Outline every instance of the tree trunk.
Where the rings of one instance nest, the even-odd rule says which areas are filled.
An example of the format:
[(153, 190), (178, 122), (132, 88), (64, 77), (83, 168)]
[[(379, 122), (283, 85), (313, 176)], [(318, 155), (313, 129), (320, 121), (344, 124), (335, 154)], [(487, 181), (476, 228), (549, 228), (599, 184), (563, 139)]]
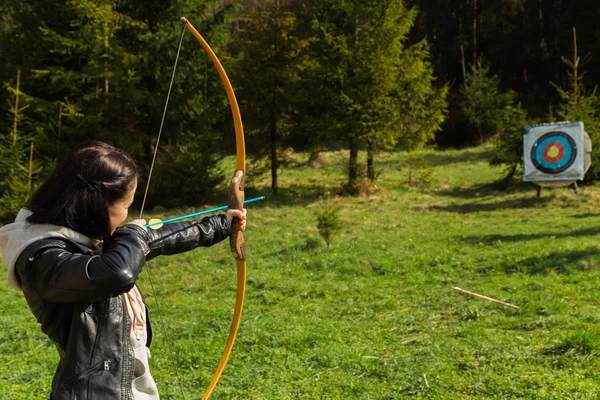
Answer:
[(323, 165), (323, 159), (320, 152), (317, 150), (312, 150), (310, 153), (307, 163), (309, 167), (313, 168), (317, 168)]
[(349, 161), (348, 184), (348, 192), (351, 194), (358, 194), (359, 190), (359, 177), (358, 154), (358, 141), (353, 138), (350, 141), (350, 157)]
[(278, 190), (278, 174), (277, 143), (277, 131), (276, 114), (273, 110), (271, 113), (270, 129), (271, 137), (271, 173), (272, 179), (271, 188), (274, 193)]
[(466, 68), (466, 64), (464, 51), (464, 47), (462, 39), (460, 39), (460, 46), (461, 60), (461, 64), (463, 76), (463, 82), (466, 82), (466, 75), (467, 77)]
[[(106, 53), (104, 54), (108, 55), (109, 49), (109, 34), (108, 25), (107, 21), (104, 21), (103, 27), (104, 39), (104, 45)], [(105, 104), (109, 104), (109, 78), (108, 80), (109, 73), (107, 69), (106, 62), (104, 68), (105, 80), (104, 84), (105, 88)]]
[(32, 193), (32, 188), (33, 168), (33, 160), (34, 142), (32, 141), (30, 145), (29, 164), (28, 173), (27, 194), (29, 197)]
[(369, 179), (369, 180), (374, 181), (376, 179), (374, 167), (374, 148), (372, 140), (368, 140), (367, 143), (367, 175)]
[(477, 0), (474, 0), (473, 3), (473, 65), (476, 66), (477, 64)]
[(13, 138), (13, 148), (17, 147), (16, 146), (17, 140), (18, 133), (17, 135), (19, 116), (19, 110), (20, 112), (19, 105), (20, 83), (20, 68), (17, 73), (17, 78), (15, 94), (15, 102), (13, 114), (13, 130), (12, 134)]

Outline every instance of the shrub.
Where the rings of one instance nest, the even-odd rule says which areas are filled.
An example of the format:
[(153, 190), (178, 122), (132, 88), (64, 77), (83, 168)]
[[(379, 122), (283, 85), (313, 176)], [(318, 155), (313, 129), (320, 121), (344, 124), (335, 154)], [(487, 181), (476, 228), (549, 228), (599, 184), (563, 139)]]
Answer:
[(340, 212), (340, 207), (333, 207), (328, 200), (325, 207), (325, 208), (317, 214), (317, 228), (320, 234), (326, 242), (328, 247), (330, 247), (334, 237), (340, 232), (342, 227), (339, 216)]

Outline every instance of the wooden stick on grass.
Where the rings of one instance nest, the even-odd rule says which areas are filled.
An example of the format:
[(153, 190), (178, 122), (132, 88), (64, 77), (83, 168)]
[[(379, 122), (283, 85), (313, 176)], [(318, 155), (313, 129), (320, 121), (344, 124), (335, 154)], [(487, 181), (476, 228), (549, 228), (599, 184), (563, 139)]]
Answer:
[(481, 298), (510, 307), (517, 309), (521, 308), (517, 306), (509, 303), (505, 302), (486, 296), (476, 293), (468, 291), (458, 287), (452, 287), (453, 290), (459, 292), (468, 294)]

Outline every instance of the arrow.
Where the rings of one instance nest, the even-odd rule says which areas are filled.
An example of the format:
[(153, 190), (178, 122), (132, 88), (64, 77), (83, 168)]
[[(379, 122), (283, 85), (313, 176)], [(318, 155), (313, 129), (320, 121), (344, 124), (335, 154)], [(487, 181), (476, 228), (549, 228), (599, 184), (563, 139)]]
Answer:
[(473, 292), (468, 291), (463, 289), (459, 287), (452, 287), (452, 291), (453, 290), (457, 292), (464, 293), (474, 296), (503, 305), (509, 307), (516, 308), (514, 309), (518, 309), (521, 307), (505, 302), (486, 296)]
[[(214, 208), (180, 216), (168, 219), (163, 221), (159, 219), (154, 218), (150, 220), (148, 224), (145, 225), (146, 228), (158, 229), (164, 225), (164, 224), (179, 221), (185, 219), (194, 217), (218, 211), (223, 210), (230, 208), (230, 205), (225, 205)], [(265, 195), (260, 197), (253, 198), (244, 201), (244, 204), (260, 201), (265, 199)]]

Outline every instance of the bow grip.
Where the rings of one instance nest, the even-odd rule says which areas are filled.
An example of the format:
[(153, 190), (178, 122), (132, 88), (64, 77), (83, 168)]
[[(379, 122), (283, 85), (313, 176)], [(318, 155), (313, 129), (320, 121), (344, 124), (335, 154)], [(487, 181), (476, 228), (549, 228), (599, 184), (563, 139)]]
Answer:
[[(228, 196), (229, 204), (232, 209), (243, 209), (245, 197), (244, 194), (245, 172), (246, 171), (236, 170), (231, 180)], [(233, 218), (231, 227), (230, 242), (230, 248), (233, 255), (236, 260), (242, 261), (246, 261), (244, 239), (241, 229), (241, 220), (238, 218)]]

